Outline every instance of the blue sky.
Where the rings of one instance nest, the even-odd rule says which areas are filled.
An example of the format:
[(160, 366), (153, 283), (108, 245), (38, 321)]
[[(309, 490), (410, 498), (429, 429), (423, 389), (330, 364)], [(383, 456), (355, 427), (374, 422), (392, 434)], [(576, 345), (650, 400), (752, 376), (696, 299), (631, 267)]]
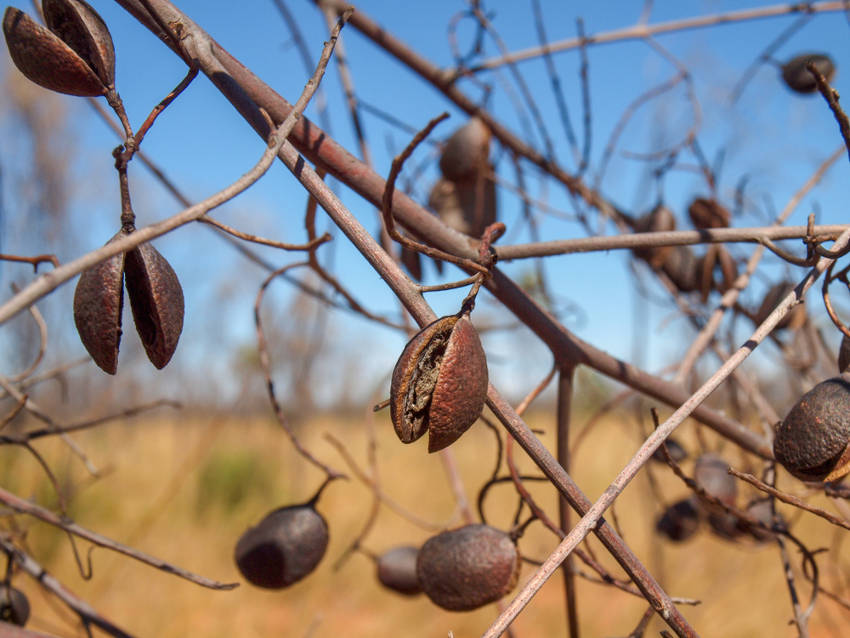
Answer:
[[(700, 144), (711, 162), (723, 151), (718, 194), (729, 205), (737, 182), (747, 174), (750, 195), (763, 210), (734, 219), (733, 226), (766, 224), (768, 206), (777, 211), (840, 142), (835, 122), (821, 98), (795, 96), (782, 86), (775, 66), (762, 65), (734, 107), (727, 95), (743, 71), (795, 18), (783, 17), (660, 35), (657, 41), (691, 71), (701, 110)], [(185, 372), (201, 359), (215, 374), (227, 376), (236, 350), (253, 341), (252, 303), (263, 274), (202, 227), (185, 227), (155, 244), (177, 270), (187, 295), (186, 327), (173, 366)], [(679, 336), (686, 326), (671, 304), (649, 304), (649, 332), (634, 329), (635, 292), (626, 252), (550, 258), (545, 269), (556, 298), (581, 309), (580, 318), (564, 317), (580, 336), (622, 358), (632, 358), (637, 338), (645, 366), (656, 370), (680, 354), (684, 345)], [(161, 117), (142, 145), (192, 200), (202, 198), (238, 177), (258, 159), (264, 145), (202, 76)], [(187, 0), (179, 6), (240, 60), (292, 102), (308, 77), (273, 2), (233, 3)], [(71, 209), (80, 241), (58, 256), (65, 261), (105, 243), (117, 226), (118, 196), (110, 152), (117, 142), (81, 99), (67, 98), (78, 142), (75, 173), (81, 177)], [(418, 128), (445, 109), (453, 116), (433, 133), (441, 140), (464, 122), (465, 116), (437, 92), (350, 27), (343, 36), (358, 96)], [(603, 44), (588, 49), (592, 113), (592, 167), (596, 167), (612, 130), (627, 105), (648, 88), (669, 79), (676, 70), (642, 41)], [(607, 198), (638, 214), (654, 205), (659, 192), (648, 176), (648, 163), (625, 157), (621, 151), (645, 152), (679, 139), (692, 121), (692, 111), (682, 86), (639, 110), (626, 129), (601, 186)], [(114, 2), (92, 2), (109, 26), (116, 44), (117, 85), (135, 127), (184, 74), (182, 63)], [(244, 230), (291, 242), (302, 241), (305, 194), (284, 168), (276, 165), (261, 182), (214, 215)], [(374, 0), (358, 3), (362, 10), (439, 66), (453, 64), (445, 26), (465, 4), (456, 0), (429, 2), (427, 10), (414, 9), (412, 3)], [(371, 391), (390, 370), (405, 337), (344, 313), (335, 313), (328, 339), (356, 361), (365, 391)], [(529, 336), (514, 331), (485, 335), (493, 380), (519, 394), (535, 384), (551, 364), (546, 351)], [(643, 2), (554, 2), (542, 1), (549, 40), (574, 37), (579, 15), (588, 34), (629, 26), (639, 17)], [(838, 12), (814, 17), (775, 54), (781, 61), (801, 52), (826, 51), (837, 61), (836, 89), (850, 96), (848, 21)], [(385, 286), (353, 249), (339, 238), (324, 253), (349, 288), (376, 312), (395, 313), (397, 307)], [(823, 223), (844, 221), (848, 163), (843, 158), (788, 222), (799, 225), (815, 210)], [(527, 2), (493, 2), (486, 6), (506, 46), (514, 51), (538, 44), (531, 13)], [(534, 59), (517, 67), (534, 93), (563, 165), (574, 169), (542, 61)], [(180, 209), (140, 164), (130, 169), (139, 224), (165, 218)], [(386, 175), (393, 155), (407, 143), (408, 135), (365, 113), (364, 124), (377, 171)], [(691, 198), (708, 193), (703, 179), (690, 170), (676, 170), (665, 178), (662, 195), (687, 229), (685, 210)], [(322, 83), (334, 137), (355, 154), (358, 150), (333, 64)], [(654, 2), (650, 23), (741, 9), (742, 2)], [(577, 50), (555, 56), (575, 129), (583, 135)], [(315, 59), (327, 34), (323, 19), (311, 1), (288, 0)], [(490, 107), (513, 131), (524, 130), (502, 83), (511, 79), (486, 72), (480, 78), (494, 87)], [(517, 199), (502, 191), (499, 203), (509, 242), (529, 241)], [(532, 192), (558, 209), (572, 210), (563, 189), (528, 172)], [(579, 226), (541, 215), (541, 234), (547, 239), (583, 236)], [(378, 229), (374, 210), (341, 186), (341, 197), (370, 231)], [(428, 296), (439, 313), (455, 312), (463, 291)], [(484, 298), (478, 308), (482, 319), (504, 326), (511, 318)], [(434, 159), (412, 192), (423, 202), (438, 173)], [(776, 259), (767, 258), (764, 277), (745, 299), (756, 303), (759, 290), (783, 268)], [(22, 225), (6, 222), (1, 251), (14, 252)], [(271, 287), (269, 304), (285, 307), (291, 290), (282, 283)], [(28, 271), (3, 267), (0, 276), (5, 291), (9, 280), (26, 282)], [(510, 160), (494, 147), (501, 177), (515, 182)], [(299, 259), (299, 255), (260, 250), (279, 265)], [(70, 312), (52, 318), (58, 334), (71, 330)], [(517, 277), (531, 270), (531, 261), (503, 265)], [(460, 42), (470, 42), (470, 22), (459, 22)], [(429, 150), (423, 146), (411, 163), (425, 162)], [(67, 339), (69, 354), (82, 354), (82, 347)], [(498, 53), (493, 43), (486, 40), (484, 58)], [(473, 95), (481, 93), (470, 81), (461, 85)], [(0, 160), (7, 165), (17, 160), (0, 150)], [(433, 269), (427, 269), (427, 284), (439, 281)], [(733, 254), (745, 257), (751, 248), (737, 246)], [(315, 100), (306, 113), (318, 122)], [(459, 278), (459, 271), (448, 267), (446, 277)], [(73, 284), (59, 293), (70, 299)], [(125, 339), (135, 339), (125, 324)], [(748, 2), (748, 8), (772, 3)]]

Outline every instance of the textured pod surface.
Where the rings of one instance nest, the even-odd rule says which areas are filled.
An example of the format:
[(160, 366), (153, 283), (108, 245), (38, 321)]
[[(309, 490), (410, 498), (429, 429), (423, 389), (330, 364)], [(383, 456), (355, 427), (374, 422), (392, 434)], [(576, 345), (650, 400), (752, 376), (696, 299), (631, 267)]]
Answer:
[(796, 477), (808, 481), (830, 481), (841, 477), (849, 471), (848, 444), (850, 440), (850, 375), (843, 374), (818, 384), (799, 399), (776, 430), (773, 449), (777, 461)]
[(698, 487), (727, 505), (734, 505), (737, 498), (737, 480), (727, 472), (729, 465), (722, 457), (712, 453), (707, 453), (700, 456), (696, 461), (694, 473), (694, 479)]
[(417, 576), (416, 568), (419, 549), (412, 546), (403, 546), (391, 549), (380, 556), (376, 562), (377, 577), (381, 584), (388, 588), (405, 595), (416, 595), (422, 592)]
[(489, 153), (489, 146), (491, 135), (489, 128), (479, 118), (473, 117), (469, 122), (454, 132), (445, 145), (439, 161), (440, 170), (445, 178), (454, 181), (472, 178), (486, 163)]
[(284, 588), (300, 580), (313, 571), (324, 555), (328, 544), (328, 529), (324, 518), (308, 504), (281, 508), (270, 512), (257, 526), (249, 528), (238, 540), (235, 550), (235, 561), (241, 573), (248, 581), (257, 586), (272, 589)]
[(691, 497), (679, 501), (669, 506), (656, 521), (656, 530), (671, 540), (677, 542), (682, 542), (693, 536), (698, 530), (700, 519), (697, 499)]
[[(75, 290), (73, 312), (76, 329), (84, 346), (96, 364), (107, 373), (116, 374), (119, 347), (122, 333), (121, 324), (122, 319), (123, 297), (122, 285), (125, 259), (124, 253), (120, 253), (84, 271), (81, 275)], [(119, 233), (110, 242), (122, 237), (124, 233)]]
[(828, 55), (817, 53), (808, 53), (796, 56), (783, 65), (781, 70), (783, 80), (790, 89), (798, 93), (807, 94), (817, 92), (817, 86), (814, 75), (805, 67), (810, 61), (825, 78), (830, 83), (835, 73), (835, 64)]
[(115, 56), (113, 42), (109, 31), (104, 21), (92, 7), (82, 0), (43, 0), (42, 5), (45, 23), (50, 30), (54, 33), (81, 57), (95, 73), (104, 85), (108, 87), (114, 84), (115, 68)]
[(30, 606), (27, 598), (24, 593), (17, 589), (5, 584), (0, 586), (0, 620), (20, 626), (24, 626), (29, 618), (30, 612)]
[(429, 452), (440, 450), (454, 442), (476, 421), (483, 407), (488, 383), (486, 358), (476, 330), (468, 318), (451, 315), (437, 320), (424, 328), (408, 342), (393, 371), (390, 396), (391, 418), (396, 432), (402, 442), (411, 443), (429, 431)]
[(439, 534), (429, 539), (420, 549), (417, 564), (417, 574), (422, 589), (433, 602), (442, 608), (455, 611), (468, 611), (500, 599), (513, 589), (518, 579), (520, 562), (515, 544), (504, 532), (485, 525), (473, 524)]
[(695, 198), (689, 206), (688, 211), (690, 219), (696, 228), (701, 229), (717, 228), (728, 227), (731, 221), (731, 214), (728, 209), (715, 200), (704, 198)]
[(182, 330), (184, 311), (184, 299), (182, 289), (175, 272), (165, 258), (150, 244), (145, 243), (127, 252), (125, 262), (125, 282), (136, 327), (148, 358), (158, 368), (164, 367), (170, 360), (175, 350)]
[[(660, 204), (646, 214), (635, 220), (634, 233), (674, 231), (676, 227), (676, 219), (671, 210)], [(646, 261), (653, 267), (660, 267), (673, 250), (674, 246), (660, 246), (656, 247), (639, 247), (633, 249), (633, 254), (637, 257)]]
[(56, 35), (33, 20), (24, 12), (9, 6), (4, 13), (3, 30), (10, 56), (18, 69), (31, 81), (45, 88), (62, 93), (80, 96), (100, 96), (106, 92), (106, 87), (86, 61)]

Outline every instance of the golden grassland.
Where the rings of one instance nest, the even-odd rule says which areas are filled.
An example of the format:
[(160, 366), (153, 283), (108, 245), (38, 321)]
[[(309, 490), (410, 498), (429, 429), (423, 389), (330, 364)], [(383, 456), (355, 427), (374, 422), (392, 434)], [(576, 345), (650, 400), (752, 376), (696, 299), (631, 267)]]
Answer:
[[(94, 482), (60, 440), (41, 441), (37, 444), (63, 485), (71, 485), (71, 514), (77, 523), (210, 578), (241, 582), (231, 555), (239, 534), (274, 507), (309, 500), (324, 476), (297, 455), (284, 433), (269, 420), (228, 415), (201, 418), (172, 413), (110, 425), (74, 436), (104, 475)], [(93, 578), (82, 579), (66, 536), (37, 521), (15, 516), (14, 525), (26, 531), (26, 542), (33, 556), (72, 590), (129, 633), (144, 637), (345, 636), (349, 638), (403, 635), (445, 637), (450, 630), (457, 638), (480, 635), (498, 614), (495, 604), (471, 613), (450, 613), (434, 607), (424, 596), (406, 598), (379, 587), (370, 557), (356, 552), (337, 570), (333, 565), (357, 535), (369, 513), (372, 493), (354, 478), (329, 485), (317, 506), (329, 522), (331, 540), (327, 555), (314, 574), (286, 590), (269, 592), (242, 583), (235, 591), (211, 591), (100, 548), (92, 554)], [(630, 546), (673, 595), (700, 599), (702, 604), (682, 610), (702, 636), (740, 637), (796, 635), (776, 544), (730, 543), (703, 530), (688, 543), (674, 544), (659, 539), (652, 529), (660, 509), (642, 473), (617, 502), (613, 516)], [(425, 440), (405, 447), (397, 441), (384, 412), (374, 420), (381, 485), (391, 498), (435, 525), (458, 524), (455, 502), (439, 455), (427, 455)], [(638, 434), (613, 417), (595, 428), (577, 450), (572, 474), (591, 498), (597, 497), (638, 446)], [(643, 599), (579, 578), (580, 621), (584, 636), (627, 636), (647, 608)], [(341, 441), (362, 466), (367, 468), (368, 432), (364, 419), (319, 418), (299, 428), (305, 445), (324, 461), (348, 472), (343, 460), (323, 436), (328, 432)], [(844, 532), (808, 515), (802, 516), (783, 507), (796, 532), (812, 549), (831, 547), (830, 555), (820, 558), (826, 586), (839, 591), (850, 579), (836, 580), (836, 572), (850, 575)], [(493, 433), (479, 423), (451, 448), (474, 508), (478, 489), (491, 474), (496, 453)], [(547, 583), (513, 626), (518, 638), (565, 635), (561, 575)], [(3, 448), (0, 475), (4, 487), (42, 504), (55, 505), (55, 494), (34, 459), (19, 448)], [(14, 582), (28, 593), (33, 610), (29, 627), (62, 636), (84, 635), (71, 614), (23, 573)], [(430, 534), (384, 506), (364, 546), (377, 554), (398, 544), (421, 544)], [(811, 636), (850, 636), (850, 612), (822, 596), (811, 619)], [(491, 489), (484, 508), (490, 523), (505, 528), (512, 519), (517, 501), (509, 486)], [(534, 523), (519, 543), (523, 556), (542, 560), (558, 540)], [(665, 468), (656, 464), (653, 470), (668, 503), (686, 494), (686, 488)], [(556, 517), (554, 490), (543, 483), (530, 486), (538, 501)], [(594, 538), (589, 546), (615, 576), (622, 573)], [(532, 421), (551, 443), (550, 423), (543, 418)], [(810, 590), (797, 569), (797, 582), (805, 603)], [(535, 474), (533, 465), (517, 450), (524, 473)], [(747, 463), (730, 449), (730, 461), (739, 469)], [(654, 619), (646, 635), (657, 635), (663, 624)], [(535, 568), (525, 564), (520, 582), (524, 582)], [(784, 484), (799, 491), (802, 487), (783, 476)], [(89, 546), (78, 542), (83, 558)], [(792, 550), (793, 562), (799, 567), (799, 555)]]

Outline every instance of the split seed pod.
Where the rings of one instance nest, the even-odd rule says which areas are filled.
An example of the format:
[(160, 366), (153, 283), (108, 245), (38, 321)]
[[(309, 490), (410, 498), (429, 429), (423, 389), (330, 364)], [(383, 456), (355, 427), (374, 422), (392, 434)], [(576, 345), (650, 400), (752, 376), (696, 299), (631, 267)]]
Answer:
[(781, 66), (782, 79), (790, 89), (798, 93), (805, 94), (814, 93), (817, 89), (815, 77), (806, 67), (808, 63), (813, 63), (816, 68), (823, 76), (830, 83), (836, 71), (834, 61), (828, 55), (817, 53), (809, 53), (796, 56)]
[[(676, 227), (676, 219), (671, 210), (660, 203), (648, 213), (636, 219), (633, 229), (635, 233), (673, 231)], [(633, 255), (645, 261), (654, 268), (660, 267), (671, 253), (674, 246), (659, 246), (657, 247), (639, 247), (633, 249)]]
[(47, 28), (40, 25), (23, 12), (10, 6), (6, 9), (3, 21), (3, 29), (10, 56), (18, 69), (31, 81), (53, 91), (78, 96), (103, 96), (114, 83), (115, 56), (111, 36), (101, 17), (87, 4), (81, 0), (44, 0), (43, 9)]
[(242, 575), (255, 586), (271, 589), (279, 589), (287, 587), (302, 579), (314, 570), (324, 555), (327, 548), (329, 536), (326, 521), (311, 504), (284, 507), (271, 511), (257, 525), (246, 530), (239, 539), (235, 548), (235, 561)]
[(417, 577), (416, 568), (419, 549), (412, 546), (401, 546), (389, 550), (376, 559), (376, 565), (377, 577), (381, 584), (388, 588), (401, 594), (410, 596), (418, 594), (422, 591)]
[(850, 472), (850, 375), (843, 374), (822, 382), (803, 395), (792, 408), (776, 430), (773, 447), (775, 459), (792, 474), (803, 481), (833, 481)]
[(688, 211), (690, 219), (696, 228), (701, 229), (719, 228), (728, 227), (731, 221), (731, 212), (714, 199), (700, 198), (695, 198), (689, 206)]
[(474, 178), (486, 162), (489, 154), (489, 147), (491, 132), (481, 119), (474, 117), (453, 133), (446, 143), (439, 161), (440, 170), (445, 178), (453, 181)]
[[(122, 330), (121, 325), (123, 302), (122, 283), (126, 286), (137, 330), (149, 359), (158, 369), (164, 367), (173, 355), (182, 329), (184, 306), (183, 292), (174, 270), (156, 249), (146, 243), (108, 259), (88, 269), (81, 274), (74, 296), (74, 319), (81, 341), (97, 365), (110, 374), (115, 374)], [(122, 230), (109, 243), (126, 236)]]
[(439, 319), (424, 328), (407, 343), (394, 369), (391, 382), (390, 403), (391, 417), (396, 433), (402, 442), (411, 443), (429, 431), (428, 452), (435, 452), (448, 446), (456, 440), (476, 421), (482, 410), (488, 386), (488, 374), (485, 354), (476, 330), (467, 316), (450, 315)]
[(422, 589), (435, 604), (445, 609), (455, 611), (468, 611), (498, 600), (510, 592), (516, 584), (519, 575), (520, 559), (515, 543), (508, 534), (486, 525), (470, 524), (455, 530), (443, 532), (429, 539), (420, 549), (417, 562), (417, 574)]
[(669, 506), (658, 519), (656, 523), (656, 530), (673, 542), (682, 542), (693, 536), (698, 530), (700, 519), (698, 501), (694, 496), (681, 500)]
[(24, 626), (29, 618), (30, 612), (30, 606), (27, 598), (23, 592), (7, 584), (2, 584), (0, 587), (0, 619), (4, 622), (20, 626)]

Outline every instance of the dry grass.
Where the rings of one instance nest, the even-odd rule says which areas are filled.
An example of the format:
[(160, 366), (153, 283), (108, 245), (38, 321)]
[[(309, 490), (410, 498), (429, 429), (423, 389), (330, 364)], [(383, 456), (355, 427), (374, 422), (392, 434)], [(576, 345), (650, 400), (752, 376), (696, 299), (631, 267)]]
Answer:
[[(110, 470), (105, 478), (89, 484), (79, 464), (57, 440), (38, 444), (61, 479), (79, 487), (73, 498), (73, 517), (81, 524), (204, 575), (224, 581), (240, 580), (232, 559), (232, 547), (241, 532), (272, 508), (309, 499), (323, 476), (294, 455), (287, 438), (270, 422), (225, 416), (206, 420), (176, 416), (168, 418), (140, 419), (76, 436), (98, 465)], [(405, 598), (379, 588), (370, 558), (356, 553), (336, 572), (332, 565), (358, 532), (368, 513), (371, 495), (354, 479), (329, 486), (319, 505), (332, 530), (328, 554), (315, 573), (299, 584), (280, 592), (263, 591), (245, 584), (230, 592), (209, 591), (101, 549), (93, 553), (94, 579), (81, 579), (65, 537), (47, 526), (21, 517), (33, 555), (78, 594), (123, 628), (143, 637), (294, 636), (446, 636), (450, 630), (458, 637), (479, 635), (497, 615), (495, 605), (467, 614), (443, 612), (423, 597)], [(651, 531), (658, 512), (644, 475), (639, 477), (616, 505), (616, 518), (628, 543), (662, 580), (670, 594), (701, 599), (703, 604), (683, 611), (703, 637), (794, 636), (788, 595), (775, 545), (731, 544), (704, 531), (683, 546), (661, 541)], [(439, 525), (453, 518), (455, 507), (439, 457), (426, 455), (424, 441), (408, 446), (399, 444), (382, 413), (376, 423), (381, 477), (389, 495), (422, 517)], [(638, 437), (612, 418), (583, 441), (573, 474), (591, 498), (599, 494), (637, 446)], [(579, 580), (580, 619), (585, 636), (625, 636), (634, 628), (646, 606), (642, 600), (588, 581)], [(323, 459), (343, 470), (345, 464), (321, 435), (330, 431), (365, 465), (368, 432), (361, 421), (318, 419), (302, 428), (305, 443)], [(564, 635), (561, 582), (558, 577), (547, 584), (514, 626), (518, 637)], [(474, 506), (476, 491), (492, 471), (493, 434), (478, 425), (452, 447)], [(20, 450), (2, 449), (0, 480), (16, 493), (50, 504), (55, 500), (35, 462)], [(61, 605), (49, 601), (30, 580), (20, 574), (14, 582), (29, 593), (33, 608), (31, 627), (60, 635), (83, 635)], [(430, 535), (384, 507), (366, 546), (377, 553), (397, 544), (419, 544)], [(840, 532), (808, 515), (797, 520), (793, 512), (784, 511), (795, 521), (795, 531), (813, 548), (840, 545), (820, 562), (824, 567), (841, 553)], [(847, 636), (848, 612), (822, 598), (811, 620), (812, 636)], [(491, 524), (507, 526), (517, 503), (506, 486), (492, 490), (485, 509)], [(526, 557), (543, 558), (557, 539), (533, 524), (519, 546)], [(654, 466), (669, 503), (686, 491), (665, 468)], [(535, 485), (532, 491), (554, 516), (555, 499), (550, 487)], [(590, 545), (617, 576), (620, 571), (595, 540)], [(654, 620), (647, 635), (657, 635), (663, 625)], [(847, 550), (842, 553), (843, 572), (847, 573)], [(731, 455), (735, 467), (746, 467), (737, 456)], [(832, 573), (826, 583), (837, 589)], [(532, 572), (526, 565), (521, 582)]]

